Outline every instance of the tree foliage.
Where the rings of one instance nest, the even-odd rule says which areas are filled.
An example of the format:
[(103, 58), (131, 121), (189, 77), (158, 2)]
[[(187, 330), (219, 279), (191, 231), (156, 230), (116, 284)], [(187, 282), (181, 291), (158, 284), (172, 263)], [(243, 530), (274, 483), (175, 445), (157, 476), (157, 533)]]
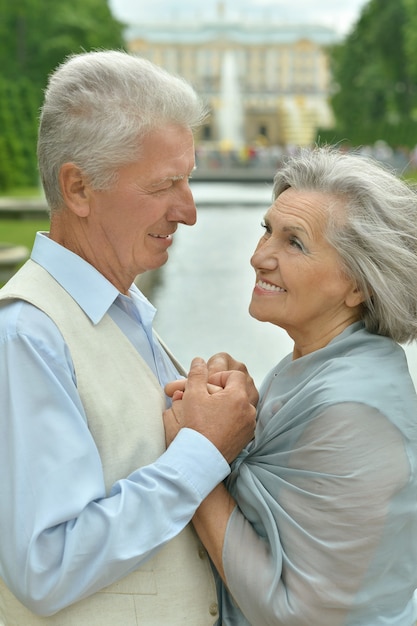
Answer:
[(363, 9), (359, 19), (344, 41), (331, 51), (331, 62), (335, 88), (332, 103), (336, 121), (335, 138), (348, 140), (352, 145), (369, 144), (381, 139), (392, 145), (414, 147), (417, 143), (416, 107), (417, 51), (417, 3), (413, 0), (370, 0)]
[(35, 155), (38, 112), (49, 73), (69, 54), (101, 48), (123, 49), (123, 24), (114, 19), (106, 0), (0, 0), (0, 191), (12, 187), (36, 184), (37, 176)]

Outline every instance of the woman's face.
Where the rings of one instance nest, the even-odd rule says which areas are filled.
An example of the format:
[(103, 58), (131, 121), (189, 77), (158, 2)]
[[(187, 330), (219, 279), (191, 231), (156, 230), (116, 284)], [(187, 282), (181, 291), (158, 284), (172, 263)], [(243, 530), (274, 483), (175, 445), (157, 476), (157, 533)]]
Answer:
[(325, 235), (329, 206), (343, 218), (343, 203), (339, 198), (319, 192), (299, 191), (289, 188), (281, 194), (267, 212), (264, 221), (265, 233), (261, 238), (250, 261), (256, 272), (256, 281), (249, 310), (251, 315), (261, 321), (270, 322), (285, 329), (295, 342), (294, 356), (301, 356), (324, 346), (349, 325), (360, 318), (360, 304), (363, 299), (352, 280), (346, 277), (342, 270), (341, 260), (336, 250), (327, 242)]

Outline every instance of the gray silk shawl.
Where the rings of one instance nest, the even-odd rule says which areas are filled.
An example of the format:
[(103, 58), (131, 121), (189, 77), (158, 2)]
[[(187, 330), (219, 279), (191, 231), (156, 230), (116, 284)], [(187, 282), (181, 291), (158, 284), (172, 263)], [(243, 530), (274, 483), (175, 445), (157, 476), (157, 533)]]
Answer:
[(323, 349), (293, 361), (290, 354), (269, 373), (261, 387), (255, 439), (234, 462), (226, 485), (238, 504), (228, 524), (223, 553), (227, 587), (218, 581), (222, 610), (221, 624), (225, 626), (304, 625), (336, 626), (340, 624), (371, 625), (411, 625), (415, 619), (411, 597), (417, 585), (417, 477), (417, 401), (403, 349), (390, 339), (368, 333), (360, 322), (348, 328)]

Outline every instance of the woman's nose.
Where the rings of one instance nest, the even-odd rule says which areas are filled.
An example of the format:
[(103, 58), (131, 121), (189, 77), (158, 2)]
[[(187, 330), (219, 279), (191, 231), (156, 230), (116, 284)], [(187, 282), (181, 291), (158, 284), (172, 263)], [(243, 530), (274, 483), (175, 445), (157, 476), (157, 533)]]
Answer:
[(250, 260), (251, 265), (255, 269), (265, 269), (272, 270), (278, 268), (278, 252), (276, 248), (271, 246), (270, 240), (266, 241), (261, 240), (255, 250)]

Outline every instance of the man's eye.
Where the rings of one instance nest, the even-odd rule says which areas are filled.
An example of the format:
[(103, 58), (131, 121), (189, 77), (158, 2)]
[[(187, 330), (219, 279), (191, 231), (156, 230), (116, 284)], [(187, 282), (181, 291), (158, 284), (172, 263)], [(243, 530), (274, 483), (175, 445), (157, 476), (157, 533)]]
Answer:
[(155, 189), (154, 194), (161, 194), (168, 190), (169, 190), (172, 185), (173, 184), (169, 184), (162, 187)]
[(269, 225), (264, 221), (261, 222), (261, 227), (267, 232), (265, 233), (271, 234), (271, 229)]

